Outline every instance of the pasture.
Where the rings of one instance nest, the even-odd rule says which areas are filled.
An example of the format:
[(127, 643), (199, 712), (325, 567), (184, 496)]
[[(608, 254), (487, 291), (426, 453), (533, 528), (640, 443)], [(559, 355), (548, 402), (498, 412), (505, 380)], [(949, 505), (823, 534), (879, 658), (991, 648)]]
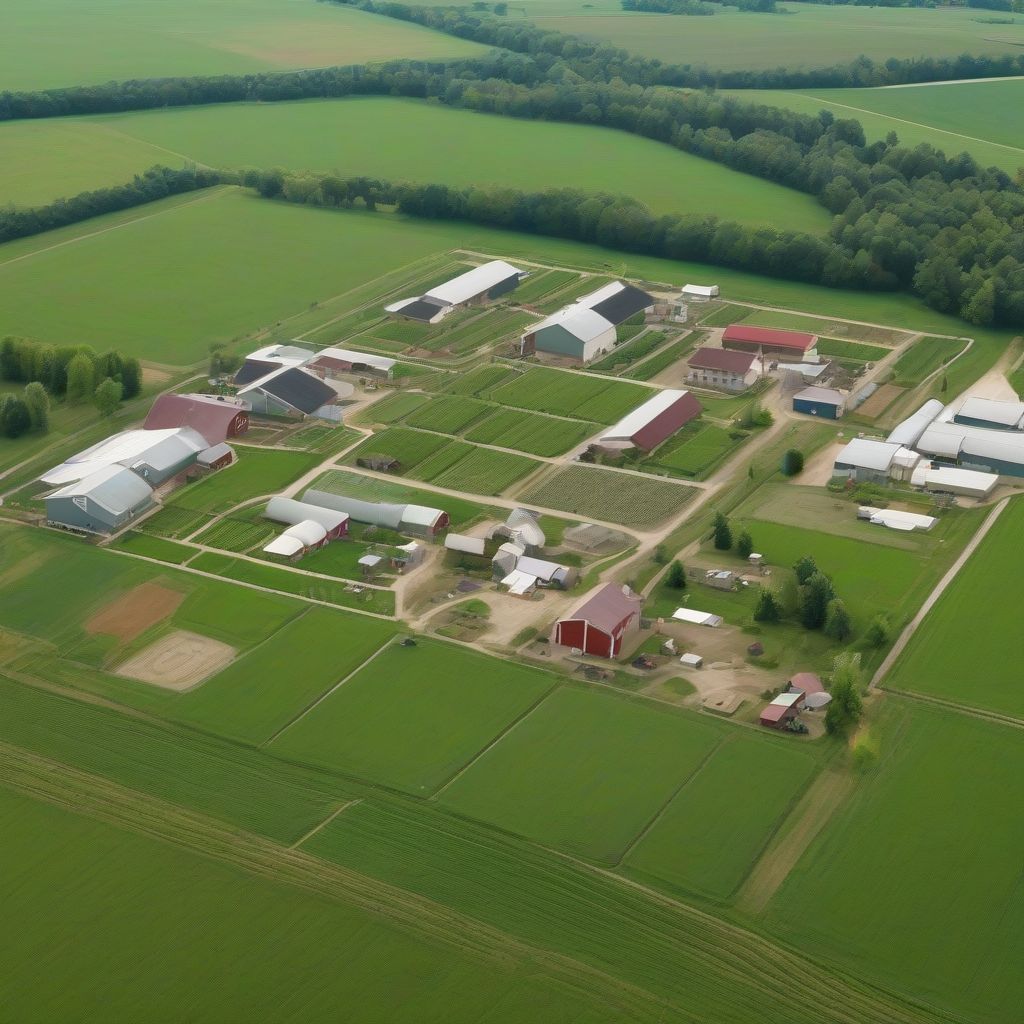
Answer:
[[(792, 229), (824, 234), (829, 226), (829, 213), (807, 195), (638, 136), (596, 126), (564, 124), (492, 115), (400, 98), (370, 97), (335, 100), (202, 106), (72, 120), (73, 137), (91, 169), (70, 180), (61, 160), (48, 172), (49, 159), (68, 138), (68, 121), (54, 122), (51, 131), (22, 129), (19, 124), (0, 126), (0, 146), (12, 154), (10, 165), (0, 172), (0, 191), (18, 203), (28, 203), (16, 186), (49, 202), (79, 179), (95, 185), (119, 183), (157, 162), (179, 167), (185, 160), (217, 168), (280, 167), (456, 185), (501, 185), (527, 190), (572, 186), (589, 191), (632, 195), (659, 213), (703, 212), (708, 209), (728, 209), (730, 219), (758, 225), (785, 221)], [(387, 26), (403, 23), (317, 3), (317, 7), (370, 19)], [(43, 167), (42, 180), (26, 180), (24, 168)], [(47, 192), (43, 185), (51, 175), (54, 183)]]
[(109, 0), (98, 8), (87, 8), (73, 0), (6, 0), (0, 46), (0, 90), (30, 90), (105, 83), (114, 80), (176, 76), (234, 74), (382, 61), (399, 58), (442, 59), (480, 55), (486, 48), (416, 26), (346, 8), (300, 0), (243, 2), (239, 0), (185, 0), (170, 7), (161, 3), (140, 3), (129, 0)]
[(885, 723), (872, 728), (881, 759), (797, 864), (769, 906), (762, 924), (792, 943), (830, 961), (851, 964), (877, 982), (974, 1021), (1010, 1021), (1024, 998), (1024, 977), (1018, 969), (1024, 952), (1024, 909), (1020, 889), (1020, 851), (1024, 843), (1024, 821), (1018, 811), (1024, 799), (1024, 750), (1017, 730), (991, 723), (890, 698)]
[(525, 502), (563, 511), (582, 518), (600, 520), (641, 528), (651, 528), (680, 513), (684, 505), (694, 497), (694, 490), (683, 485), (600, 468), (575, 464), (555, 469), (533, 483), (519, 497)]
[(952, 701), (1024, 718), (1024, 689), (1018, 669), (1018, 651), (1015, 603), (1010, 597), (1016, 592), (1024, 565), (1024, 553), (1019, 540), (1024, 521), (1024, 501), (1015, 497), (923, 622), (882, 684), (888, 687), (932, 695)]
[(275, 753), (299, 761), (337, 770), (419, 795), (429, 795), (550, 691), (558, 680), (546, 673), (435, 642), (419, 641), (417, 647), (388, 646), (316, 707), (290, 727), (270, 746)]

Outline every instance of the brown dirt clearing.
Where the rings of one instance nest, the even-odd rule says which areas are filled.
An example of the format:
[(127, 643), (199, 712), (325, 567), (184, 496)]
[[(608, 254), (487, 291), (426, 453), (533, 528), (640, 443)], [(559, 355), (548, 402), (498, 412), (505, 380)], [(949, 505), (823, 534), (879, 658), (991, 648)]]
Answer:
[(856, 415), (871, 419), (878, 417), (905, 393), (905, 389), (900, 388), (890, 384), (884, 384), (877, 391), (855, 410)]
[(193, 633), (179, 630), (161, 638), (122, 664), (117, 670), (118, 675), (138, 680), (169, 690), (183, 691), (199, 684), (226, 667), (233, 661), (237, 653), (236, 649), (219, 641)]
[(93, 634), (101, 633), (113, 636), (123, 643), (128, 642), (174, 613), (187, 595), (155, 583), (146, 582), (120, 596), (91, 617), (84, 625), (86, 632)]

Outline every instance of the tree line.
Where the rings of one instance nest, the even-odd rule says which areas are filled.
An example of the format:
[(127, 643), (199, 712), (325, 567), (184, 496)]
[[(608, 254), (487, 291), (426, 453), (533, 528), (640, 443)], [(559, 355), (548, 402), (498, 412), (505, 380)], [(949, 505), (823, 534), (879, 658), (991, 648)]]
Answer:
[[(652, 0), (621, 0), (622, 10), (690, 16), (705, 16), (715, 14), (727, 0)], [(742, 11), (759, 12), (775, 12), (777, 8), (776, 0), (729, 0), (729, 6), (735, 7)]]

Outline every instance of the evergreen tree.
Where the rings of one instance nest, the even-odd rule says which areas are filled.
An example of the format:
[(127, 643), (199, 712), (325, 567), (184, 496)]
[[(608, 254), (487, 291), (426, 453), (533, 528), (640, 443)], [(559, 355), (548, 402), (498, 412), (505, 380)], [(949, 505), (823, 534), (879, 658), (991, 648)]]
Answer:
[(713, 529), (714, 546), (716, 550), (725, 551), (731, 550), (733, 542), (731, 529), (727, 517), (719, 511), (715, 515)]
[(852, 634), (852, 622), (843, 602), (838, 599), (834, 599), (827, 605), (826, 617), (824, 627), (824, 633), (829, 637), (841, 643), (845, 642)]
[(687, 581), (684, 567), (680, 561), (677, 560), (672, 562), (666, 575), (666, 586), (672, 589), (678, 590), (682, 590), (686, 589)]
[(36, 380), (26, 385), (24, 392), (24, 400), (30, 415), (32, 429), (45, 433), (49, 430), (49, 398), (43, 385)]
[(747, 559), (753, 551), (753, 541), (748, 531), (744, 530), (739, 533), (736, 543), (736, 551), (740, 558)]
[(72, 357), (67, 365), (66, 374), (66, 397), (69, 404), (78, 404), (85, 401), (93, 395), (95, 390), (95, 371), (92, 359), (84, 353), (80, 353)]
[(117, 408), (122, 398), (122, 384), (107, 376), (97, 387), (94, 394), (94, 402), (102, 417), (111, 416)]
[(860, 654), (848, 652), (836, 657), (834, 661), (830, 692), (832, 700), (828, 706), (825, 720), (826, 730), (833, 735), (842, 735), (859, 720), (863, 712), (863, 703), (859, 692), (862, 686), (860, 660)]
[(138, 359), (131, 357), (125, 357), (122, 362), (121, 373), (121, 380), (123, 391), (123, 399), (128, 400), (140, 394), (142, 387), (142, 368)]
[(781, 607), (774, 593), (770, 588), (762, 587), (756, 609), (753, 616), (755, 621), (773, 623), (778, 622), (781, 617)]
[(781, 470), (784, 476), (791, 477), (797, 475), (804, 469), (804, 458), (803, 453), (796, 449), (788, 449), (782, 458)]
[(812, 630), (822, 629), (826, 621), (829, 604), (835, 596), (830, 579), (820, 572), (816, 572), (807, 582), (804, 588), (801, 610), (801, 621), (805, 628)]
[(796, 562), (793, 567), (797, 583), (801, 586), (805, 585), (811, 577), (818, 572), (818, 568), (814, 559), (810, 556), (804, 556)]

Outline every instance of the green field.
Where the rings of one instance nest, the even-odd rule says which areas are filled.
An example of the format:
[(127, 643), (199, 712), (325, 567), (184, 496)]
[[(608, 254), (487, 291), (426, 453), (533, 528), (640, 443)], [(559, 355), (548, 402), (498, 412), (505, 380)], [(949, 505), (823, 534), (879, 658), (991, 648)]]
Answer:
[(492, 400), (509, 406), (577, 418), (610, 425), (654, 394), (653, 390), (635, 384), (608, 380), (598, 377), (543, 367), (532, 367), (512, 380), (494, 389), (491, 395)]
[[(821, 234), (828, 230), (829, 214), (810, 196), (634, 135), (598, 127), (504, 117), (396, 98), (373, 98), (195, 107), (35, 124), (18, 122), (0, 127), (0, 145), (9, 156), (0, 172), (0, 192), (17, 203), (48, 201), (82, 188), (119, 183), (157, 162), (179, 167), (184, 159), (219, 168), (277, 167), (460, 185), (500, 184), (527, 190), (566, 186), (633, 196), (658, 213), (728, 209), (730, 219), (755, 224), (786, 222), (791, 229)], [(72, 144), (85, 154), (85, 167), (72, 173), (53, 155)], [(400, 23), (379, 19), (386, 26)]]
[(883, 682), (888, 687), (934, 695), (948, 700), (1024, 718), (1024, 688), (1018, 670), (1014, 601), (1000, 599), (1015, 593), (1024, 564), (1024, 555), (1019, 540), (1024, 518), (1024, 502), (1014, 498), (916, 632), (899, 660)]
[(680, 512), (682, 508), (694, 495), (694, 490), (683, 485), (604, 469), (570, 464), (546, 475), (519, 496), (525, 501), (544, 507), (558, 509), (582, 518), (590, 518), (641, 528), (651, 528)]
[(898, 358), (892, 368), (893, 382), (897, 386), (910, 388), (918, 385), (963, 350), (965, 342), (958, 339), (927, 337), (918, 340)]
[(182, 564), (195, 555), (195, 549), (170, 541), (158, 536), (150, 536), (132, 531), (120, 536), (115, 545), (116, 549), (174, 564)]
[(433, 398), (425, 405), (419, 407), (406, 417), (406, 422), (411, 426), (443, 433), (454, 434), (459, 433), (490, 411), (490, 406), (476, 399), (459, 396), (448, 395)]
[(696, 430), (681, 432), (661, 446), (645, 461), (645, 465), (658, 469), (666, 469), (686, 477), (700, 479), (743, 442), (743, 437), (735, 438), (725, 428), (710, 424), (695, 424)]
[(421, 795), (430, 793), (484, 748), (555, 685), (555, 677), (510, 663), (491, 660), (481, 654), (423, 640), (415, 647), (390, 646), (272, 744), (273, 751), (299, 761), (331, 768)]
[(714, 69), (814, 68), (849, 62), (862, 55), (881, 61), (891, 57), (911, 59), (927, 56), (956, 56), (963, 54), (1014, 53), (1024, 41), (1024, 19), (1015, 17), (1013, 25), (986, 25), (974, 10), (832, 6), (786, 2), (773, 16), (729, 10), (719, 11), (709, 18), (623, 12), (612, 0), (599, 0), (581, 5), (572, 0), (522, 0), (522, 8), (540, 27), (606, 41), (618, 47), (672, 64), (706, 65)]
[(86, 7), (74, 0), (6, 0), (4, 12), (4, 31), (0, 36), (0, 90), (26, 90), (105, 83), (112, 80), (176, 76), (230, 74), (382, 61), (398, 58), (438, 59), (470, 56), (485, 52), (484, 48), (447, 35), (352, 9), (302, 0), (184, 0), (173, 5), (133, 0), (109, 0), (100, 7)]
[[(951, 156), (966, 150), (983, 166), (995, 166), (1012, 175), (1024, 164), (1024, 147), (1021, 143), (1023, 128), (1024, 80), (937, 84), (900, 88), (814, 90), (798, 92), (779, 91), (733, 92), (729, 95), (752, 102), (762, 102), (812, 115), (825, 108), (836, 116), (860, 121), (870, 142), (883, 139), (891, 132), (895, 132), (903, 144), (911, 147), (926, 143)], [(1011, 32), (1019, 36), (1024, 30), (1024, 19), (1017, 15), (1014, 26), (989, 26), (1001, 34)]]
[(819, 354), (844, 359), (850, 359), (862, 362), (876, 362), (891, 354), (892, 350), (881, 346), (875, 346), (847, 340), (828, 338), (820, 338), (816, 344), (816, 348)]
[(719, 743), (719, 733), (696, 719), (598, 692), (564, 688), (551, 695), (445, 790), (439, 799), (446, 806), (539, 841), (604, 862), (615, 863), (632, 840)]
[(1024, 820), (1018, 812), (1024, 798), (1024, 751), (1018, 730), (914, 705), (913, 712), (901, 701), (891, 723), (875, 737), (883, 759), (798, 863), (769, 906), (766, 923), (779, 935), (820, 957), (847, 963), (893, 989), (952, 1010), (959, 1018), (991, 1024), (1012, 1020), (1024, 996), (1024, 978), (1019, 969), (1024, 952), (1024, 904), (1020, 883), (1020, 851), (1024, 845)]
[(465, 435), (468, 440), (510, 448), (545, 457), (552, 457), (566, 452), (594, 433), (594, 426), (590, 423), (523, 412), (515, 409), (501, 409), (473, 426)]

